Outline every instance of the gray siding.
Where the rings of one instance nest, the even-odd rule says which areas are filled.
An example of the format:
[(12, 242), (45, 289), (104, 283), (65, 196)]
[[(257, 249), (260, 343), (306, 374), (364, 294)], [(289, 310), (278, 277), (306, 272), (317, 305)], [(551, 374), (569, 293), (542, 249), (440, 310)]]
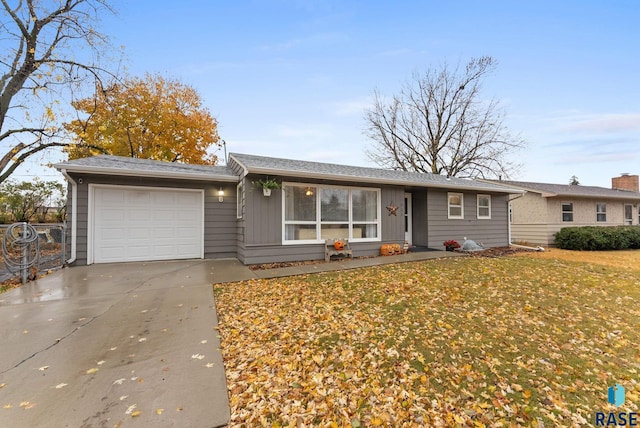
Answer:
[[(401, 187), (387, 187), (381, 189), (381, 215), (382, 243), (403, 243), (405, 239), (404, 224), (404, 198), (405, 190)], [(396, 215), (390, 215), (386, 207), (392, 205), (401, 207), (397, 210)], [(377, 245), (379, 249), (380, 244)]]
[(245, 216), (244, 241), (246, 245), (279, 245), (282, 241), (282, 203), (283, 191), (279, 189), (272, 190), (270, 197), (264, 196), (262, 188), (254, 187), (251, 182), (258, 178), (249, 176), (246, 181), (245, 192)]
[[(77, 258), (75, 265), (85, 265), (87, 261), (88, 215), (88, 192), (89, 184), (97, 184), (178, 188), (204, 189), (205, 196), (204, 219), (204, 252), (205, 258), (213, 258), (236, 257), (236, 183), (217, 183), (192, 181), (96, 175), (84, 175), (71, 175), (76, 182), (81, 178), (83, 182), (78, 184), (78, 208), (77, 241)], [(224, 191), (224, 202), (218, 202), (218, 191), (221, 187)]]
[(454, 239), (462, 244), (465, 236), (487, 247), (508, 246), (508, 196), (501, 194), (491, 194), (491, 219), (477, 219), (477, 194), (467, 191), (457, 193), (464, 193), (464, 219), (448, 219), (448, 192), (434, 189), (429, 189), (427, 193), (428, 217), (428, 246), (437, 249), (444, 249), (443, 242), (447, 240)]

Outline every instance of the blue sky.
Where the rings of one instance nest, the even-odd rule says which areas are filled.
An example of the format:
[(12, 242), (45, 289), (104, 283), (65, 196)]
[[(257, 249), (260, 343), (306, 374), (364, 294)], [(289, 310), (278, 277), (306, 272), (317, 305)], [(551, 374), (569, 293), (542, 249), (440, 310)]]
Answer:
[(219, 132), (230, 151), (309, 160), (374, 166), (364, 152), (371, 143), (364, 134), (364, 110), (371, 105), (375, 88), (386, 96), (396, 93), (411, 74), (446, 63), (463, 65), (472, 57), (488, 55), (498, 60), (498, 70), (484, 81), (484, 97), (498, 99), (507, 110), (507, 126), (528, 141), (528, 147), (512, 157), (525, 166), (512, 179), (565, 183), (575, 174), (583, 185), (610, 186), (610, 178), (622, 172), (640, 173), (640, 3), (634, 0), (582, 1), (339, 1), (291, 0), (249, 1), (134, 1), (119, 4), (117, 17), (106, 17), (99, 28), (111, 36), (114, 44), (125, 46), (129, 74), (159, 73), (195, 87), (219, 123)]

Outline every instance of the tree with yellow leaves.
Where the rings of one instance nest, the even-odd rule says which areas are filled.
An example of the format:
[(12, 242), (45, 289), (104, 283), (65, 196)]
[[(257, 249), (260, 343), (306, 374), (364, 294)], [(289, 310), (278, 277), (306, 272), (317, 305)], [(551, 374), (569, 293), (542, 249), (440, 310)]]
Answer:
[(72, 104), (82, 116), (65, 125), (66, 129), (74, 136), (75, 142), (64, 149), (71, 160), (99, 154), (104, 154), (196, 164), (216, 164), (217, 156), (209, 151), (219, 144), (216, 120), (203, 105), (200, 97), (195, 89), (176, 80), (166, 79), (158, 75), (147, 74), (144, 78), (130, 77), (103, 90), (97, 89), (96, 96), (76, 101)]

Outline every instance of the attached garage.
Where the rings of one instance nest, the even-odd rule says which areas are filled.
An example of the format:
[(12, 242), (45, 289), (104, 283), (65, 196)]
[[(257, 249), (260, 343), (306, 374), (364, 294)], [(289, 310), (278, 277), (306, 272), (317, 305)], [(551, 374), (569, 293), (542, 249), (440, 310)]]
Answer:
[(204, 191), (199, 189), (142, 187), (90, 184), (89, 189), (89, 214), (88, 252), (87, 263), (95, 263), (187, 259), (204, 257)]

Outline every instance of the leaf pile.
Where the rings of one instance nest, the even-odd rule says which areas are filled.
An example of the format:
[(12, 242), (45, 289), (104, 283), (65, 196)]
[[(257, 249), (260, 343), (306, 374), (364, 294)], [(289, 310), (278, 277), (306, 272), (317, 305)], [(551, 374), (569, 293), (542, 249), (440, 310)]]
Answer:
[[(455, 258), (268, 280), (256, 280), (214, 286), (232, 415), (230, 426), (318, 426), (329, 427), (394, 426), (414, 427), (429, 426), (593, 426), (594, 412), (613, 410), (607, 403), (606, 387), (618, 382), (627, 388), (627, 401), (618, 411), (637, 411), (639, 387), (636, 382), (640, 365), (640, 289), (640, 271), (528, 254), (499, 258)], [(638, 266), (640, 251), (630, 256)]]

